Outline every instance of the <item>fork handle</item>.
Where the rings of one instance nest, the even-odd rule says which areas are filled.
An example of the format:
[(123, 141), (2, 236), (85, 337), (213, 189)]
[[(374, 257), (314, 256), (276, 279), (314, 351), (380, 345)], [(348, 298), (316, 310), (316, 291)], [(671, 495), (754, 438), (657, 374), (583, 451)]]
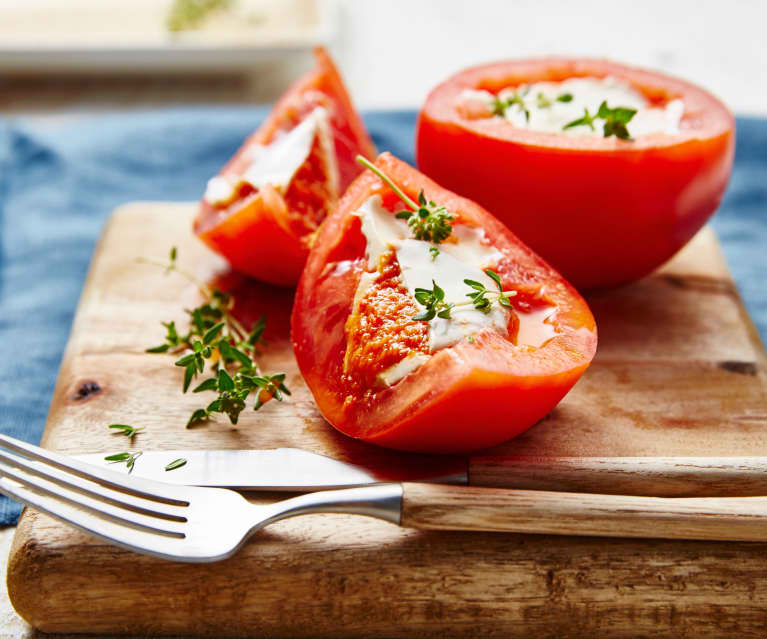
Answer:
[(425, 484), (403, 483), (401, 525), (410, 528), (440, 530), (495, 531), (567, 535), (680, 539), (750, 541), (767, 541), (767, 497), (743, 497), (667, 498), (465, 487)]

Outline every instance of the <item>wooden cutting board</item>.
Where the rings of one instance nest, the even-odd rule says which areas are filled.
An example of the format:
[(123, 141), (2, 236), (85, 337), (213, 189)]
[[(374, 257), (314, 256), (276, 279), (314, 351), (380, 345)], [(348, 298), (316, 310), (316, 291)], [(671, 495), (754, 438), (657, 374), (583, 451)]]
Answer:
[[(318, 515), (281, 522), (258, 534), (234, 559), (210, 565), (175, 564), (140, 556), (104, 544), (29, 510), (20, 521), (9, 563), (8, 586), (13, 605), (28, 622), (46, 632), (347, 637), (360, 636), (403, 637), (637, 637), (761, 637), (767, 618), (767, 544), (578, 538), (488, 533), (415, 532), (356, 516)], [(230, 272), (190, 235), (191, 204), (138, 203), (115, 212), (96, 251), (61, 368), (43, 440), (45, 447), (70, 453), (124, 450), (126, 441), (105, 428), (115, 422), (147, 427), (135, 442), (140, 449), (300, 447), (358, 463), (419, 469), (429, 458), (378, 449), (339, 435), (322, 420), (296, 369), (288, 338), (292, 291), (249, 282)], [(654, 275), (629, 287), (588, 297), (601, 333), (596, 362), (557, 409), (527, 433), (488, 452), (492, 455), (536, 455), (543, 467), (563, 456), (721, 456), (767, 455), (767, 393), (764, 352), (727, 269), (713, 231), (704, 229), (680, 255)], [(180, 395), (180, 375), (169, 356), (144, 354), (143, 349), (163, 340), (162, 320), (183, 321), (182, 307), (197, 304), (195, 289), (178, 276), (136, 262), (136, 256), (163, 257), (177, 244), (180, 262), (206, 279), (216, 274), (246, 302), (239, 311), (253, 318), (268, 313), (268, 345), (261, 360), (266, 371), (286, 371), (293, 396), (286, 404), (270, 403), (261, 411), (244, 413), (236, 427), (223, 420), (187, 431), (183, 425), (201, 398)]]

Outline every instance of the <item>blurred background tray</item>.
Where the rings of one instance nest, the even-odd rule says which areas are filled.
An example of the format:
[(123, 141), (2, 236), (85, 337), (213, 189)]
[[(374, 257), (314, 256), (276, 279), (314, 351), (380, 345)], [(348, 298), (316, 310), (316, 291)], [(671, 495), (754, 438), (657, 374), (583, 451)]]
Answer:
[(228, 6), (212, 10), (197, 28), (174, 32), (169, 26), (169, 16), (175, 0), (103, 0), (96, 2), (85, 0), (0, 0), (0, 72), (145, 71), (222, 71), (252, 68), (254, 64), (307, 50), (318, 44), (327, 44), (333, 35), (333, 2), (318, 0), (229, 0)]

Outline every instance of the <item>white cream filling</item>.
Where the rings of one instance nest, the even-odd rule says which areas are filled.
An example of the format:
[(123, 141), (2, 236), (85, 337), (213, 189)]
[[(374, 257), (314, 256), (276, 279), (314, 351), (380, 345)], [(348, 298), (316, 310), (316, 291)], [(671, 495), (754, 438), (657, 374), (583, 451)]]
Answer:
[[(584, 116), (584, 109), (588, 109), (590, 115), (596, 115), (601, 103), (606, 100), (609, 108), (626, 107), (638, 110), (626, 127), (632, 137), (656, 133), (679, 134), (679, 125), (684, 112), (684, 102), (678, 99), (672, 100), (663, 107), (652, 107), (642, 94), (623, 81), (613, 77), (601, 78), (573, 78), (560, 82), (540, 82), (501, 90), (498, 94), (498, 99), (507, 100), (516, 94), (522, 98), (524, 105), (514, 104), (505, 109), (505, 118), (514, 126), (535, 131), (557, 133), (573, 137), (604, 137), (604, 119), (595, 119), (593, 131), (587, 124), (565, 129), (565, 125)], [(481, 101), (490, 106), (494, 103), (494, 95), (486, 91), (464, 90), (458, 98), (462, 101)], [(569, 102), (558, 101), (557, 98), (567, 94), (573, 96)], [(539, 107), (539, 99), (549, 106)], [(525, 109), (530, 113), (528, 118), (525, 114)]]
[(377, 376), (378, 383), (383, 386), (391, 386), (424, 364), (431, 356), (419, 352), (413, 351), (401, 361), (385, 370)]
[[(495, 265), (495, 252), (491, 247), (477, 244), (467, 253), (478, 260), (470, 262), (462, 261), (441, 248), (446, 245), (441, 244), (439, 253), (434, 259), (429, 250), (432, 243), (411, 239), (401, 240), (395, 250), (404, 283), (413, 298), (416, 288), (432, 289), (434, 281), (445, 291), (444, 302), (450, 304), (470, 302), (466, 294), (471, 290), (463, 279), (471, 279), (482, 283), (491, 291), (497, 290), (496, 283), (482, 270)], [(452, 345), (464, 338), (487, 329), (493, 329), (507, 336), (510, 311), (499, 304), (493, 304), (490, 312), (486, 314), (469, 305), (451, 309), (451, 319), (436, 317), (429, 322), (429, 351), (433, 352)]]
[(294, 128), (278, 137), (269, 145), (258, 145), (252, 148), (252, 162), (241, 175), (225, 175), (216, 176), (209, 180), (203, 198), (214, 207), (228, 204), (234, 200), (240, 187), (247, 183), (259, 190), (268, 184), (281, 193), (285, 193), (299, 168), (305, 163), (311, 151), (315, 138), (319, 136), (320, 143), (325, 150), (324, 156), (333, 164), (327, 168), (331, 184), (331, 193), (338, 194), (338, 172), (332, 145), (333, 139), (327, 110), (318, 106), (301, 122)]
[[(383, 208), (380, 196), (376, 195), (365, 201), (355, 214), (361, 218), (361, 227), (367, 241), (366, 257), (369, 271), (376, 271), (382, 255), (393, 249), (397, 258), (404, 283), (413, 298), (416, 288), (432, 289), (434, 280), (444, 290), (446, 303), (461, 303), (469, 301), (466, 295), (470, 290), (463, 279), (481, 281), (490, 290), (496, 290), (495, 282), (484, 273), (483, 269), (494, 267), (501, 256), (500, 252), (486, 242), (483, 230), (460, 225), (454, 225), (452, 235), (459, 241), (436, 244), (411, 238), (408, 223), (398, 219), (390, 212)], [(444, 348), (483, 330), (497, 330), (506, 336), (510, 311), (496, 303), (487, 315), (469, 305), (452, 310), (451, 319), (435, 318), (429, 322), (429, 348), (431, 352)], [(419, 353), (413, 353), (379, 375), (379, 381), (386, 385), (392, 385), (427, 361), (429, 356)], [(360, 301), (377, 276), (377, 272), (365, 272), (357, 288), (353, 307), (356, 312)], [(435, 257), (429, 250), (434, 246), (440, 251)]]

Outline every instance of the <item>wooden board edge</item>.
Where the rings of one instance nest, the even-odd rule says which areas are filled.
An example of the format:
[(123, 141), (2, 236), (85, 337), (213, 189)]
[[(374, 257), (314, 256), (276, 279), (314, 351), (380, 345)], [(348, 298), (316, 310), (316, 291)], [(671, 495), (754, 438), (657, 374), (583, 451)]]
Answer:
[(35, 514), (25, 508), (22, 514), (14, 534), (7, 562), (6, 587), (10, 604), (19, 616), (34, 628), (42, 631), (45, 624), (44, 619), (40, 619), (36, 613), (39, 609), (36, 593), (39, 593), (42, 566), (47, 553), (40, 547), (31, 531)]
[[(755, 352), (759, 358), (758, 365), (764, 369), (767, 365), (767, 349), (764, 341), (760, 335), (755, 323), (748, 312), (738, 284), (733, 275), (722, 246), (719, 235), (711, 224), (707, 223), (696, 235), (693, 240), (703, 233), (707, 233), (713, 237), (712, 247), (720, 263), (723, 273), (733, 285), (734, 293), (740, 317), (747, 330)], [(681, 252), (688, 245), (679, 250)]]
[[(144, 580), (156, 574), (143, 556), (120, 557), (122, 552), (99, 546), (91, 557), (80, 556), (70, 564), (84, 538), (78, 534), (68, 546), (27, 548), (40, 553), (46, 564), (13, 566), (12, 579), (24, 595), (20, 614), (42, 632), (182, 636), (392, 637), (518, 638), (531, 636), (606, 637), (621, 639), (637, 636), (672, 637), (762, 637), (765, 605), (765, 544), (734, 542), (691, 542), (483, 533), (432, 532), (414, 535), (381, 548), (378, 555), (363, 550), (353, 541), (332, 555), (321, 545), (328, 528), (320, 525), (309, 538), (278, 532), (253, 542), (264, 549), (250, 547), (236, 567), (213, 564), (168, 564), (161, 577), (182, 589), (149, 589), (144, 600)], [(99, 620), (99, 627), (87, 626), (83, 613), (61, 614), (62, 594), (73, 577), (81, 583), (88, 579), (88, 588), (109, 599), (115, 614)], [(242, 618), (232, 609), (200, 614), (186, 610), (196, 597), (219, 592), (226, 605), (243, 605)], [(274, 551), (275, 544), (298, 543), (288, 571)], [(121, 602), (109, 596), (124, 579), (130, 584), (131, 597)], [(440, 561), (424, 560), (424, 551), (436, 544), (446, 549)], [(156, 614), (176, 607), (172, 628), (158, 624)], [(284, 597), (275, 597), (274, 590), (294, 586)], [(76, 566), (73, 575), (61, 569)], [(642, 559), (626, 562), (626, 556)], [(188, 586), (198, 580), (201, 587)]]

